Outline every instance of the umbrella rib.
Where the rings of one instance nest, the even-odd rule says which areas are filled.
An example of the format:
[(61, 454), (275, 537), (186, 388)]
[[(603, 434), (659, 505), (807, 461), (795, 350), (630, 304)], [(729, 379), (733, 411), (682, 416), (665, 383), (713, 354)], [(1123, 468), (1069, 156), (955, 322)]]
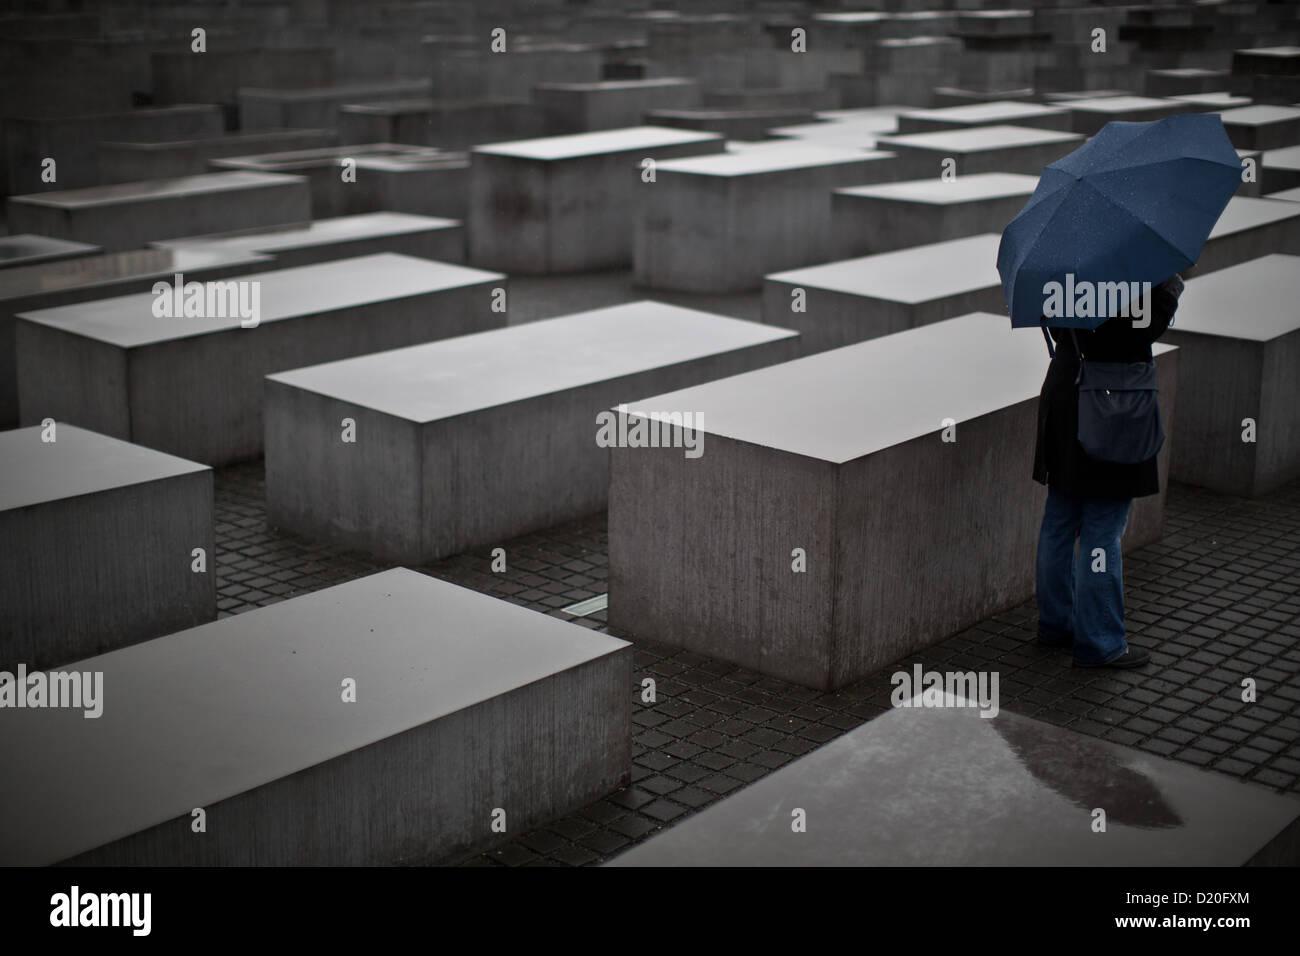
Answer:
[(1111, 207), (1130, 216), (1147, 232), (1167, 248), (1172, 250), (1184, 258), (1192, 259), (1187, 253), (1173, 244), (1146, 222), (1124, 206), (1116, 202), (1090, 182), (1086, 182), (1088, 188)]

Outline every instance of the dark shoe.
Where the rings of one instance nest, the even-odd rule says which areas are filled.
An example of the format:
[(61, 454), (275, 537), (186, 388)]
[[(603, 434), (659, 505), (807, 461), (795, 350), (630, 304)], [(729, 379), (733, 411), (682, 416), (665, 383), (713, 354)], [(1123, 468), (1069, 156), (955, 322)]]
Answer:
[(1099, 663), (1083, 662), (1077, 659), (1072, 660), (1073, 666), (1084, 668), (1103, 668), (1130, 669), (1144, 666), (1150, 662), (1150, 653), (1144, 648), (1130, 646), (1123, 654), (1111, 661)]
[(1070, 649), (1073, 645), (1073, 635), (1059, 636), (1039, 631), (1037, 637), (1037, 644), (1042, 647), (1061, 649)]

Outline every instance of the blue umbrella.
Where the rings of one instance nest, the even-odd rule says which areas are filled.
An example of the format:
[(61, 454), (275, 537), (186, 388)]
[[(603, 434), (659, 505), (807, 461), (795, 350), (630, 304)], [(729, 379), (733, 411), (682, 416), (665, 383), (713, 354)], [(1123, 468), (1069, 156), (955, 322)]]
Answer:
[(1229, 140), (1218, 114), (1181, 114), (1152, 122), (1111, 122), (1075, 151), (1045, 167), (1033, 195), (1003, 232), (997, 263), (1013, 328), (1049, 325), (1092, 329), (1142, 294), (1144, 282), (1158, 283), (1196, 262), (1208, 235), (1241, 181), (1241, 160)]

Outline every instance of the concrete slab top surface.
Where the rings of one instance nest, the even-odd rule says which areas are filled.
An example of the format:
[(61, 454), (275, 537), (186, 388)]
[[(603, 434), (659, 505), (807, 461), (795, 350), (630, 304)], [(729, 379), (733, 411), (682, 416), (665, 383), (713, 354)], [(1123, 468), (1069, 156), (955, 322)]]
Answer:
[(1262, 166), (1269, 168), (1300, 170), (1300, 145), (1263, 151), (1260, 160)]
[(898, 114), (911, 110), (912, 107), (901, 105), (879, 105), (879, 106), (817, 111), (814, 114), (817, 118), (834, 122), (860, 122), (864, 124), (884, 124), (880, 128), (893, 129)]
[(735, 177), (862, 162), (873, 160), (893, 158), (894, 153), (862, 149), (848, 149), (802, 142), (778, 142), (760, 144), (755, 149), (659, 161), (656, 168), (661, 172), (726, 177)]
[(1131, 97), (1135, 95), (1131, 90), (1111, 89), (1104, 89), (1100, 90), (1089, 90), (1054, 92), (1045, 93), (1043, 98), (1055, 102), (1062, 101), (1073, 102), (1106, 98), (1125, 97)]
[(894, 144), (916, 148), (936, 150), (947, 150), (957, 153), (967, 153), (996, 150), (1014, 147), (1076, 142), (1082, 142), (1084, 138), (1081, 134), (1010, 125), (995, 125), (967, 129), (885, 136), (878, 139), (878, 145), (888, 150)]
[(71, 210), (81, 208), (104, 206), (243, 189), (285, 185), (305, 181), (298, 177), (255, 171), (234, 170), (165, 179), (148, 180), (31, 194), (15, 198), (29, 203)]
[(720, 141), (724, 138), (717, 134), (667, 127), (640, 126), (608, 130), (473, 146), (472, 152), (543, 161), (565, 160), (609, 153), (633, 152), (644, 149)]
[(654, 418), (655, 412), (690, 411), (702, 416), (703, 432), (831, 463), (844, 463), (941, 430), (944, 418), (965, 422), (1039, 395), (1049, 359), (1040, 333), (1034, 329), (1011, 330), (1008, 318), (990, 313), (973, 313), (630, 403), (629, 413)]
[(268, 379), (416, 422), (430, 422), (794, 336), (798, 333), (778, 327), (645, 300), (272, 374)]
[(1252, 101), (1251, 97), (1240, 96), (1224, 91), (1204, 93), (1182, 94), (1168, 97), (1172, 100), (1194, 104), (1223, 108), (1242, 107), (1250, 105)]
[(374, 212), (320, 219), (291, 226), (237, 233), (213, 234), (153, 242), (154, 247), (168, 249), (216, 249), (271, 253), (292, 249), (405, 234), (433, 229), (459, 227), (460, 220), (393, 212)]
[(1019, 119), (1068, 114), (1064, 107), (1007, 100), (924, 110), (911, 111), (900, 115), (930, 120), (942, 120), (960, 123), (986, 123), (996, 120), (1003, 120), (1012, 126)]
[(1237, 49), (1233, 52), (1273, 57), (1281, 59), (1300, 58), (1300, 46), (1281, 45), (1283, 46), (1244, 48)]
[[(627, 643), (410, 570), (398, 568), (68, 665), (63, 670), (103, 672), (103, 713), (93, 720), (71, 709), (13, 709), (0, 722), (0, 752), (6, 753), (6, 773), (0, 776), (0, 859), (7, 864), (41, 864), (57, 861), (257, 787), (620, 650)], [(356, 680), (356, 702), (341, 701), (343, 679)]]
[(557, 83), (534, 83), (534, 89), (571, 92), (594, 93), (609, 91), (653, 89), (657, 88), (689, 86), (695, 85), (697, 81), (687, 77), (660, 77), (654, 78), (627, 80), (610, 80), (590, 82)]
[(948, 181), (942, 181), (933, 177), (917, 180), (839, 188), (834, 191), (837, 195), (858, 196), (937, 205), (946, 205), (1021, 195), (1028, 197), (1036, 188), (1039, 177), (1031, 175), (1007, 173), (982, 173), (960, 176)]
[(101, 247), (95, 245), (65, 239), (25, 233), (0, 236), (0, 265), (14, 261), (36, 262), (43, 258), (52, 256), (87, 255), (97, 252)]
[(1291, 121), (1300, 121), (1300, 108), (1286, 106), (1261, 104), (1227, 110), (1221, 113), (1221, 118), (1225, 125), (1230, 124), (1252, 126)]
[(766, 279), (841, 293), (913, 304), (1000, 284), (995, 261), (1001, 238), (996, 232), (909, 247), (903, 249), (769, 274)]
[(56, 424), (55, 442), (44, 442), (40, 425), (0, 432), (0, 512), (208, 470), (207, 466), (60, 422)]
[(1267, 225), (1300, 216), (1300, 209), (1293, 204), (1274, 199), (1243, 196), (1234, 196), (1230, 200), (1210, 233), (1207, 241), (1238, 232)]
[(330, 100), (353, 95), (366, 95), (391, 92), (396, 94), (419, 89), (432, 89), (432, 81), (418, 78), (409, 78), (357, 84), (333, 85), (321, 87), (284, 88), (239, 87), (237, 94), (242, 97), (305, 102), (320, 100)]
[[(381, 253), (261, 273), (242, 278), (220, 280), (216, 284), (248, 281), (260, 285), (260, 324), (452, 289), (471, 284), (506, 279), (502, 274), (392, 253)], [(24, 319), (123, 348), (136, 347), (232, 329), (255, 333), (255, 328), (241, 329), (240, 315), (160, 318), (153, 315), (153, 291), (22, 313)]]
[[(917, 697), (821, 747), (611, 860), (610, 866), (753, 866), (1242, 865), (1300, 816), (1300, 801), (1224, 775), (1091, 737), (1004, 710), (987, 720), (965, 699), (945, 693), (943, 706), (922, 707)], [(1107, 826), (1104, 836), (1092, 831), (1092, 812), (1104, 806)], [(806, 832), (793, 833), (791, 813), (797, 807), (806, 812)]]
[(1090, 98), (1069, 100), (1062, 103), (1062, 107), (1067, 110), (1106, 113), (1115, 113), (1150, 109), (1167, 108), (1172, 104), (1168, 99), (1139, 96), (1106, 96)]
[(266, 255), (219, 249), (176, 248), (172, 249), (151, 248), (89, 256), (0, 270), (0, 302), (9, 299), (58, 292), (63, 290), (136, 279), (172, 277), (176, 273), (187, 273), (217, 268), (238, 268), (245, 265), (250, 267), (267, 263), (272, 258)]
[(1255, 341), (1268, 341), (1300, 328), (1300, 256), (1272, 254), (1189, 279), (1185, 292), (1180, 298), (1172, 329), (1177, 332), (1190, 332)]
[(1294, 202), (1300, 202), (1300, 186), (1294, 188), (1280, 191), (1268, 194), (1265, 198), (1289, 201)]

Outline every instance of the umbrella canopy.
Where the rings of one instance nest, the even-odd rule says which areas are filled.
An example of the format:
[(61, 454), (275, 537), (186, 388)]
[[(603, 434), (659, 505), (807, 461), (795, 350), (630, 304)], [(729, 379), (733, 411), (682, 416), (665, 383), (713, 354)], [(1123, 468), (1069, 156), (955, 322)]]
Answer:
[(1147, 283), (1158, 283), (1196, 262), (1208, 235), (1241, 182), (1241, 160), (1231, 144), (1218, 114), (1182, 114), (1151, 122), (1111, 122), (1078, 149), (1045, 167), (1034, 193), (1002, 235), (997, 264), (1013, 327), (1049, 325), (1092, 329), (1140, 298)]

